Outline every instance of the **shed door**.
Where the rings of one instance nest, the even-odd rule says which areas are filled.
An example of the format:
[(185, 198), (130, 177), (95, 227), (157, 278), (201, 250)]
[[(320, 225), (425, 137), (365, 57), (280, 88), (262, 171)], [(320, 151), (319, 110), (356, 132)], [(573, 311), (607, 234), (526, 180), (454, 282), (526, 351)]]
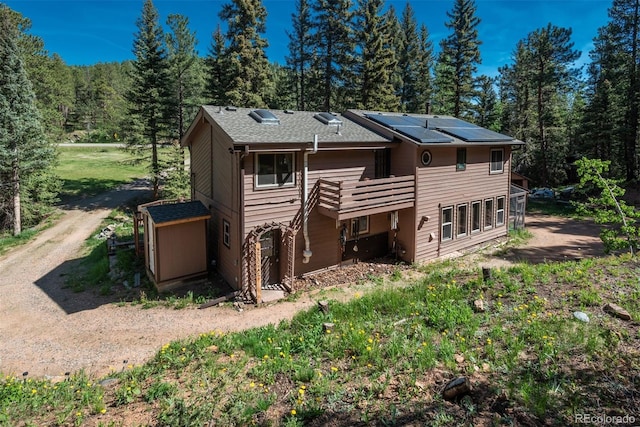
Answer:
[(264, 233), (260, 240), (261, 248), (261, 260), (262, 286), (277, 284), (280, 282), (279, 273), (279, 257), (278, 259), (279, 233), (278, 229)]

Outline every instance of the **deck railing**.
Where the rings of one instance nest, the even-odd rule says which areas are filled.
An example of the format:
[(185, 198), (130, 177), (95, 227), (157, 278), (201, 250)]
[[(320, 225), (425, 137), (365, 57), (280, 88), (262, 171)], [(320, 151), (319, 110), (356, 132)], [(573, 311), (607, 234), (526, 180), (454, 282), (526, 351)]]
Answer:
[(318, 206), (322, 214), (338, 219), (344, 219), (411, 207), (415, 204), (415, 180), (414, 175), (358, 181), (332, 181), (324, 179), (319, 180)]

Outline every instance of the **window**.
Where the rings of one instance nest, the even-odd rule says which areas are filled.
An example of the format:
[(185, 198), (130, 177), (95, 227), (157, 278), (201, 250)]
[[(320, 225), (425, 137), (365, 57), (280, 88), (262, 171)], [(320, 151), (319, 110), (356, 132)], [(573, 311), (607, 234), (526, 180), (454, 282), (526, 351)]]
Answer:
[(485, 205), (485, 212), (484, 227), (485, 229), (489, 229), (493, 227), (493, 199), (486, 199), (484, 203)]
[(466, 148), (459, 148), (457, 149), (456, 158), (456, 170), (465, 170), (466, 168)]
[(481, 229), (481, 201), (474, 201), (476, 202), (472, 202), (472, 216), (471, 220), (472, 226), (471, 231), (472, 233), (479, 232)]
[(457, 206), (457, 237), (466, 236), (467, 232), (468, 217), (467, 212), (467, 204), (462, 204)]
[(453, 207), (442, 208), (442, 218), (441, 222), (442, 226), (441, 235), (441, 240), (443, 241), (452, 239), (452, 231), (453, 211)]
[(295, 184), (294, 161), (294, 153), (280, 153), (276, 154), (256, 154), (256, 187), (272, 187), (291, 186)]
[(356, 238), (358, 235), (365, 234), (369, 232), (368, 217), (366, 216), (362, 216), (357, 218), (353, 218), (351, 221), (351, 235)]
[(503, 173), (504, 151), (501, 147), (500, 149), (491, 149), (490, 169), (490, 173)]
[(505, 219), (505, 198), (503, 195), (502, 197), (498, 197), (496, 200), (496, 226), (500, 226), (504, 225)]
[(230, 248), (230, 224), (227, 220), (223, 220), (223, 241), (224, 245)]

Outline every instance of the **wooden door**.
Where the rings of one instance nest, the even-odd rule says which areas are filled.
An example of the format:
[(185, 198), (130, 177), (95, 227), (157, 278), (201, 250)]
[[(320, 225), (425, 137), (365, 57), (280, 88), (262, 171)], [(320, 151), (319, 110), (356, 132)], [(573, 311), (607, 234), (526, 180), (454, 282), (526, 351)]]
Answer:
[(263, 234), (260, 240), (261, 248), (261, 262), (262, 286), (266, 286), (280, 283), (279, 270), (279, 260), (278, 256), (279, 248), (279, 230), (272, 230)]

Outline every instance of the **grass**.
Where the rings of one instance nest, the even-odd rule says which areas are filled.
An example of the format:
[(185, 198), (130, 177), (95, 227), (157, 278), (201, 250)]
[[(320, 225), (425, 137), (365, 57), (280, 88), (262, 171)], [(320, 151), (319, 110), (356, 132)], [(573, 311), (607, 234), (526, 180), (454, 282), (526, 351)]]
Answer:
[(110, 190), (122, 184), (130, 182), (134, 179), (142, 177), (146, 174), (142, 166), (131, 164), (132, 156), (121, 148), (113, 147), (59, 147), (59, 164), (55, 171), (64, 181), (61, 196), (63, 201), (75, 198), (93, 196)]
[[(0, 425), (12, 425), (21, 421), (24, 425), (137, 425), (198, 426), (213, 422), (217, 425), (339, 425), (374, 424), (467, 425), (573, 424), (574, 415), (597, 409), (604, 414), (640, 416), (631, 396), (639, 392), (635, 376), (640, 368), (640, 334), (636, 323), (620, 321), (600, 312), (600, 304), (614, 301), (627, 309), (635, 320), (640, 318), (639, 260), (622, 256), (553, 264), (521, 264), (493, 271), (492, 280), (483, 281), (481, 271), (462, 269), (454, 260), (422, 266), (412, 271), (418, 278), (407, 281), (395, 273), (387, 277), (371, 277), (375, 284), (346, 303), (331, 300), (329, 315), (313, 309), (299, 313), (290, 321), (236, 333), (211, 332), (190, 339), (164, 344), (150, 362), (112, 375), (116, 382), (100, 387), (80, 373), (60, 383), (67, 392), (53, 391), (54, 383), (7, 377), (0, 385)], [(471, 395), (452, 403), (444, 401), (439, 392), (448, 380), (460, 375), (469, 376), (473, 386)], [(586, 311), (593, 320), (587, 324), (576, 321), (570, 313), (579, 309)], [(487, 311), (478, 313), (472, 309), (474, 299), (483, 299)]]

